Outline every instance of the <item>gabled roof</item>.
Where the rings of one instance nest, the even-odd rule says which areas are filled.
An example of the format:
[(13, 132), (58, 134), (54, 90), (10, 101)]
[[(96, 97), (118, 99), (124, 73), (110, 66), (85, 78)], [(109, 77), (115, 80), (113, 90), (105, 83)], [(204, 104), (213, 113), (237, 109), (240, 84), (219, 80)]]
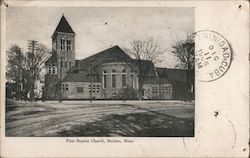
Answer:
[(95, 82), (101, 82), (100, 78), (98, 76), (94, 75), (93, 74), (91, 78), (90, 74), (84, 73), (67, 73), (67, 74), (62, 81), (63, 82), (92, 82), (90, 81)]
[(52, 64), (57, 63), (57, 54), (58, 53), (54, 52), (52, 54), (45, 63), (45, 66)]
[(170, 83), (166, 78), (154, 77), (148, 77), (150, 78), (146, 78), (145, 77), (144, 84), (170, 84)]
[(131, 62), (133, 61), (119, 46), (115, 46), (110, 48), (93, 55), (84, 59), (80, 61), (79, 62), (79, 66), (80, 70), (85, 70), (90, 67), (88, 66), (97, 67), (102, 65), (100, 64), (111, 62)]
[(167, 78), (171, 83), (174, 82), (181, 82), (185, 83), (186, 81), (187, 76), (186, 74), (187, 70), (179, 69), (162, 68), (156, 68), (157, 74), (158, 72), (159, 77), (163, 78)]
[(155, 67), (152, 61), (150, 60), (141, 60), (133, 59), (133, 61), (138, 67), (140, 71), (140, 75), (144, 78), (153, 77), (157, 77), (157, 73), (155, 69)]
[(70, 33), (75, 34), (71, 27), (64, 16), (65, 15), (63, 15), (54, 33), (53, 34), (57, 33), (55, 32)]

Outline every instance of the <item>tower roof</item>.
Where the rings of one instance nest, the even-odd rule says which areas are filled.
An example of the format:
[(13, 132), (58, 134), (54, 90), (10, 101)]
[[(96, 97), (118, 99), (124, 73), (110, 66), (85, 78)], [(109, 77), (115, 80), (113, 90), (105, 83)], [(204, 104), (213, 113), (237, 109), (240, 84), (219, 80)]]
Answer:
[(71, 33), (75, 34), (71, 27), (64, 16), (63, 14), (62, 17), (54, 33), (55, 34), (57, 32), (67, 33)]

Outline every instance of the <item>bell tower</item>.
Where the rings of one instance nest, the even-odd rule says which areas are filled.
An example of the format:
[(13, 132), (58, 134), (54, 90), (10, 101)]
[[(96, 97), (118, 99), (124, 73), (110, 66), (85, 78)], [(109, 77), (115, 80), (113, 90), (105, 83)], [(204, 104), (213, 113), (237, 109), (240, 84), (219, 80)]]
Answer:
[(55, 31), (52, 36), (52, 49), (57, 55), (57, 75), (59, 79), (63, 79), (64, 78), (71, 67), (75, 66), (75, 34), (71, 27), (64, 16), (63, 14), (61, 18), (61, 19)]

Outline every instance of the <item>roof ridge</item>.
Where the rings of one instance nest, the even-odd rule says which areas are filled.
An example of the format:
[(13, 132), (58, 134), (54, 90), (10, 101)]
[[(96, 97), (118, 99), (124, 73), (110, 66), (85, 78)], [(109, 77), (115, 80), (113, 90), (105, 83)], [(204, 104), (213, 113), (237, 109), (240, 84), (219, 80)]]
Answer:
[(112, 49), (117, 48), (124, 52), (126, 54), (118, 45), (113, 46), (111, 47), (96, 53), (92, 55), (80, 60), (81, 61), (85, 60), (92, 57), (100, 54), (107, 51)]
[(173, 70), (181, 70), (185, 71), (185, 69), (181, 69), (171, 68), (159, 67), (155, 67), (156, 69), (160, 69)]

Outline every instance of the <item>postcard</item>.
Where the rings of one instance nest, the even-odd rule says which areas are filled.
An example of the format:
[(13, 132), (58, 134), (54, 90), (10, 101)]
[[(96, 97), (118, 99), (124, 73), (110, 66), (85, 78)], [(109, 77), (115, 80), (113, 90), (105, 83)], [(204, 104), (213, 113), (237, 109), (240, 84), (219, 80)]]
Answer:
[(105, 1), (44, 1), (36, 0), (26, 1), (4, 0), (1, 4), (1, 149), (0, 156), (5, 157), (248, 157), (249, 152), (249, 2), (245, 1)]

